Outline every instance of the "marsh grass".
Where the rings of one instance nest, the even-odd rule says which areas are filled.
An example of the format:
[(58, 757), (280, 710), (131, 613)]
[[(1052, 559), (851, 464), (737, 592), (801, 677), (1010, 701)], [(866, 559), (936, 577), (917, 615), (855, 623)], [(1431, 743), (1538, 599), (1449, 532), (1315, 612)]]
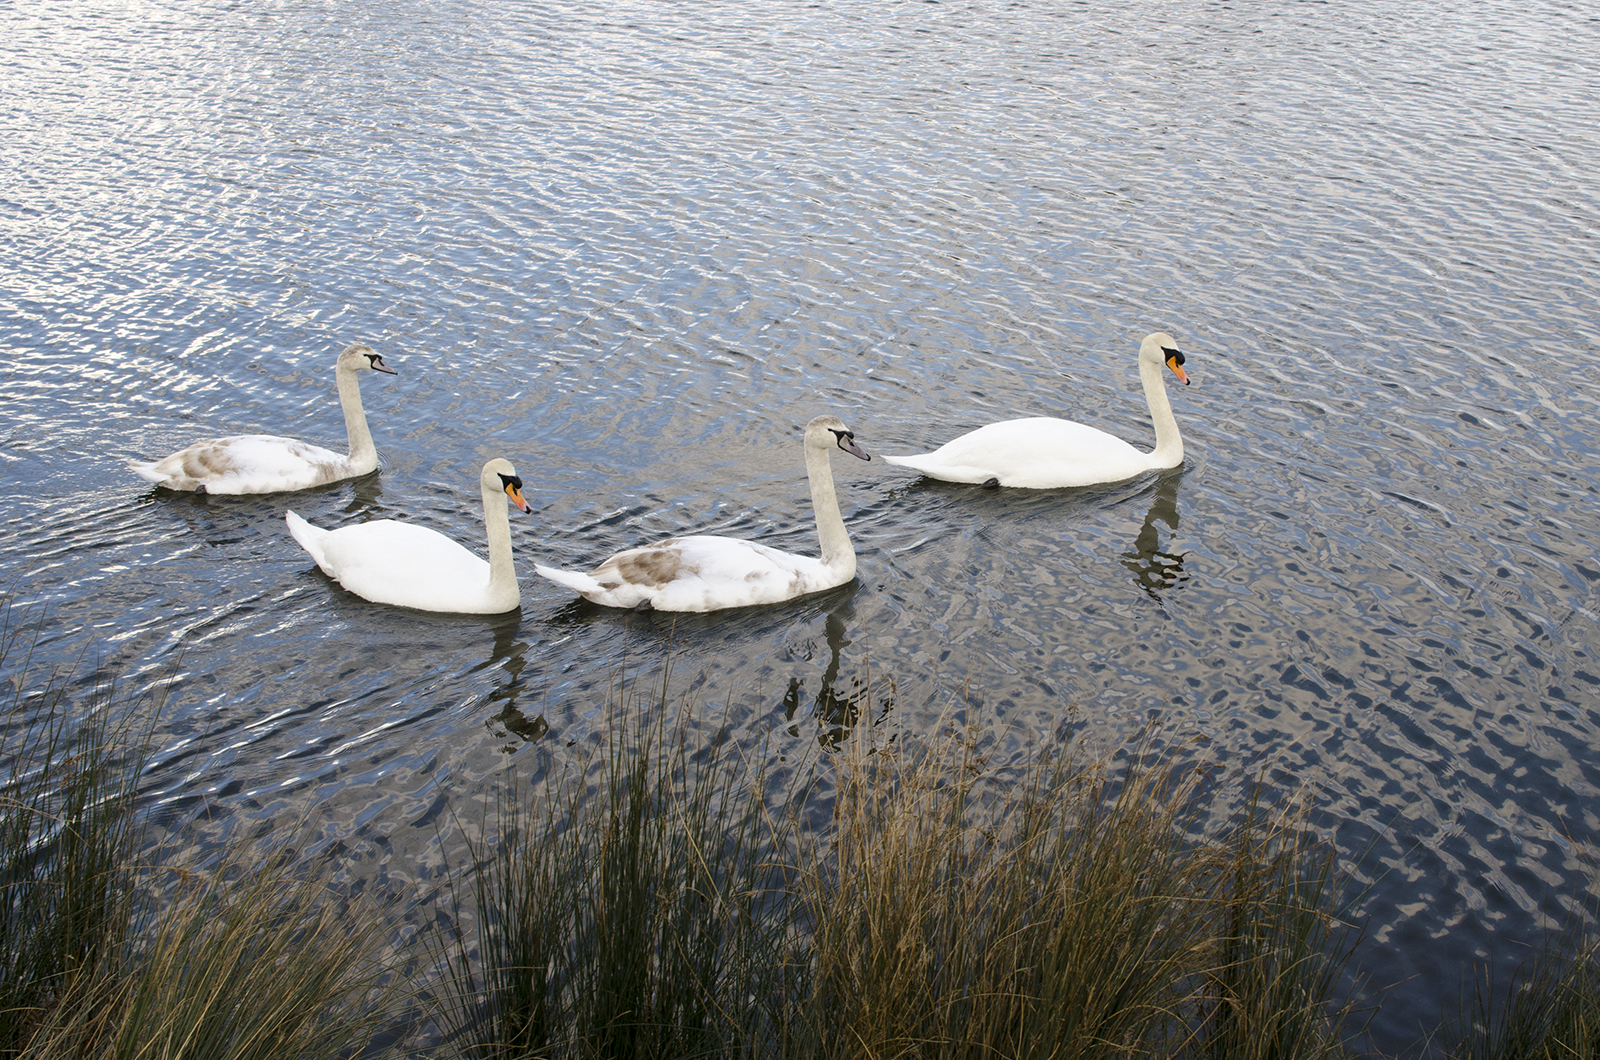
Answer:
[[(97, 687), (88, 697), (87, 711), (70, 710), (68, 680), (56, 674), (39, 690), (27, 691), (25, 677), (13, 681), (0, 728), (0, 1056), (15, 1055), (42, 1019), (68, 996), (81, 977), (114, 957), (124, 945), (136, 909), (128, 879), (137, 841), (134, 814), (140, 756), (105, 710), (114, 693), (110, 686)], [(0, 664), (28, 650), (9, 623), (10, 611), (0, 600)]]
[(789, 1055), (958, 1057), (1321, 1056), (1337, 1050), (1346, 1007), (1335, 998), (1343, 945), (1331, 915), (1336, 896), (1326, 885), (1332, 857), (1305, 828), (1306, 801), (1292, 798), (1273, 816), (1254, 798), (1223, 827), (1203, 828), (1220, 791), (1195, 764), (1135, 748), (1119, 762), (1065, 751), (1040, 756), (1004, 787), (988, 783), (965, 742), (953, 741), (905, 759), (884, 755), (845, 758), (833, 833), (815, 840), (801, 897), (814, 989)]
[(164, 894), (160, 909), (143, 918), (124, 952), (77, 979), (72, 992), (39, 1023), (23, 1056), (45, 1058), (90, 1056), (147, 1060), (260, 1060), (346, 1056), (360, 1050), (393, 1010), (381, 1003), (386, 972), (374, 959), (386, 926), (381, 915), (340, 901), (304, 862), (285, 851), (272, 855), (249, 850), (202, 872), (183, 872)]
[(1200, 1038), (1201, 1054), (1216, 1060), (1274, 1060), (1292, 1057), (1328, 1057), (1345, 1055), (1344, 1039), (1354, 1034), (1354, 1001), (1337, 993), (1359, 931), (1336, 915), (1347, 903), (1338, 890), (1334, 848), (1309, 839), (1305, 818), (1310, 803), (1303, 792), (1276, 816), (1261, 804), (1259, 786), (1246, 797), (1237, 824), (1218, 852), (1226, 859), (1226, 886), (1207, 904), (1226, 914), (1227, 925), (1213, 940), (1218, 958), (1207, 972), (1206, 1016)]
[[(766, 752), (746, 756), (715, 719), (666, 710), (665, 677), (657, 710), (618, 711), (656, 720), (614, 730), (570, 770), (529, 786), (503, 785), (457, 873), (445, 931), (422, 960), (396, 939), (399, 917), (331, 887), (339, 862), (304, 857), (282, 842), (244, 842), (202, 856), (149, 835), (139, 816), (138, 785), (157, 705), (122, 707), (109, 684), (79, 695), (59, 677), (32, 691), (14, 679), (0, 736), (0, 1057), (235, 1060), (412, 1055), (417, 1047), (486, 1060), (537, 1058), (1165, 1058), (1279, 1060), (1346, 1056), (1353, 1009), (1340, 990), (1355, 934), (1345, 923), (1333, 849), (1306, 827), (1313, 791), (1277, 794), (1148, 742), (1096, 752), (1075, 745), (1041, 750), (1023, 766), (994, 770), (969, 731), (920, 742), (882, 738), (869, 724), (780, 781)], [(1600, 1056), (1600, 940), (1570, 933), (1519, 974), (1504, 998), (1485, 982), (1443, 1051), (1460, 1060)], [(446, 1029), (443, 1040), (407, 1028), (421, 1008)], [(446, 971), (413, 990), (408, 980), (418, 966)], [(0, 634), (0, 665), (18, 640)]]
[[(0, 1057), (122, 1057), (154, 1060), (334, 1057), (360, 1047), (387, 1011), (394, 980), (370, 958), (387, 927), (377, 910), (349, 907), (321, 881), (330, 874), (278, 845), (238, 844), (218, 859), (181, 854), (146, 835), (138, 814), (138, 784), (159, 704), (144, 701), (120, 712), (115, 688), (101, 684), (77, 702), (61, 676), (28, 693), (24, 665), (17, 669), (0, 736), (0, 993)], [(0, 637), (0, 665), (19, 647), (16, 636)], [(0, 600), (0, 627), (10, 616)]]
[(724, 1055), (727, 1043), (749, 1037), (761, 1018), (747, 989), (781, 947), (764, 907), (783, 889), (786, 866), (770, 856), (785, 845), (783, 828), (774, 829), (751, 778), (729, 740), (713, 738), (705, 748), (691, 748), (684, 725), (674, 733), (659, 725), (629, 734), (614, 731), (590, 761), (543, 784), (527, 804), (514, 790), (502, 789), (486, 839), (472, 845), (470, 876), (476, 938), (458, 927), (447, 952), (454, 983), (446, 1017), (464, 1053), (474, 1057), (686, 1057)]
[(504, 789), (470, 861), (473, 932), (460, 928), (453, 941), (453, 1037), (465, 1055), (481, 1058), (731, 1056), (780, 1057), (1321, 1057), (1338, 1053), (1348, 1006), (1335, 996), (1350, 938), (1336, 921), (1331, 851), (1306, 828), (1307, 799), (1296, 796), (1269, 810), (1258, 797), (1211, 827), (1223, 789), (1189, 761), (1135, 751), (1117, 760), (1060, 750), (1001, 780), (982, 765), (965, 733), (912, 751), (875, 744), (868, 729), (816, 763), (808, 788), (788, 792), (787, 805), (828, 808), (822, 826), (767, 808), (768, 777), (722, 744), (694, 754), (684, 730), (660, 721), (608, 736), (601, 759), (544, 784), (528, 799)]
[(1503, 994), (1488, 978), (1475, 981), (1472, 1001), (1455, 1027), (1454, 1045), (1449, 1054), (1452, 1060), (1591, 1060), (1600, 1056), (1600, 938), (1581, 927), (1572, 927), (1553, 936), (1548, 946), (1522, 965)]
[(1158, 771), (1134, 769), (1115, 798), (1109, 772), (1081, 771), (1069, 760), (1044, 761), (1025, 773), (1018, 788), (982, 805), (983, 786), (965, 747), (958, 742), (909, 762), (885, 755), (844, 760), (833, 833), (813, 839), (802, 891), (802, 916), (812, 939), (813, 997), (790, 1052), (824, 1056), (1129, 1055), (1171, 1044), (1196, 972), (1206, 923), (1200, 898), (1208, 872), (1186, 855), (1187, 780), (1166, 791)]

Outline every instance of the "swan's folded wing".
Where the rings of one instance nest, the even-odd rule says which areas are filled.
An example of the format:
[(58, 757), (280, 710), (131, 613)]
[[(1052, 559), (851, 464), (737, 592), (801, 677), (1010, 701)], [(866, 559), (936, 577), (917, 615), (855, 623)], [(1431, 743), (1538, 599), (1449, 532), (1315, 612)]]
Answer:
[(630, 549), (609, 558), (588, 574), (541, 566), (535, 568), (539, 574), (605, 606), (631, 608), (647, 601), (653, 608), (665, 611), (698, 612), (776, 602), (830, 587), (838, 582), (817, 559), (785, 552), (741, 539), (697, 534)]
[[(838, 581), (816, 558), (777, 550), (761, 544), (740, 539), (709, 535), (694, 535), (663, 543), (670, 546), (671, 557), (649, 557), (663, 572), (669, 562), (674, 569), (654, 597), (654, 606), (663, 610), (698, 612), (778, 602), (831, 587)], [(634, 550), (635, 554), (669, 551), (661, 548)], [(636, 562), (646, 557), (635, 555)]]
[(392, 520), (379, 520), (345, 527), (330, 533), (323, 543), (325, 560), (318, 564), (348, 590), (370, 601), (427, 610), (459, 611), (472, 589), (489, 585), (490, 564), (452, 540), (430, 529)]
[(1090, 426), (1057, 418), (1039, 417), (996, 422), (961, 435), (931, 453), (912, 457), (885, 457), (889, 461), (946, 481), (978, 484), (995, 479), (1000, 485), (1030, 488), (1053, 488), (1085, 485), (1131, 477), (1151, 468), (1149, 456), (1122, 440)]
[(350, 460), (339, 453), (302, 441), (272, 435), (236, 435), (199, 442), (154, 462), (129, 462), (130, 470), (144, 479), (170, 489), (191, 491), (202, 485), (209, 494), (234, 495), (295, 491), (341, 478)]

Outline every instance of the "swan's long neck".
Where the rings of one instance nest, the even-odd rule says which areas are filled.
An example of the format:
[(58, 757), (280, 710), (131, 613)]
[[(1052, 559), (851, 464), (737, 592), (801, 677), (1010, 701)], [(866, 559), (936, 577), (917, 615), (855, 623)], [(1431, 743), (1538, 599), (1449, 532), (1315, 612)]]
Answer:
[(832, 473), (829, 449), (807, 444), (806, 449), (806, 464), (811, 490), (813, 506), (821, 548), (821, 562), (847, 580), (855, 575), (856, 557), (839, 508)]
[(482, 486), (482, 495), (490, 569), (490, 576), (487, 592), (495, 602), (505, 601), (503, 609), (508, 610), (520, 602), (520, 594), (514, 567), (506, 495), (485, 482)]
[(357, 372), (340, 367), (336, 372), (337, 388), (346, 424), (350, 463), (359, 475), (377, 467), (377, 453), (367, 423), (361, 398)]
[(1167, 468), (1179, 466), (1183, 458), (1183, 443), (1166, 390), (1162, 364), (1158, 357), (1155, 361), (1140, 357), (1141, 379), (1153, 422), (1156, 438), (1155, 449), (1149, 454), (1152, 468)]

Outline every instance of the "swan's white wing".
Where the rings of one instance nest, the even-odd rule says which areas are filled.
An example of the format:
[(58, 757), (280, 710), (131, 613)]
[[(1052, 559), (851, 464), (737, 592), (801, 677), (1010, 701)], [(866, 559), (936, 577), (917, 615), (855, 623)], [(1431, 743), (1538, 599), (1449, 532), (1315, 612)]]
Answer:
[(539, 574), (574, 589), (593, 602), (615, 607), (633, 607), (647, 601), (656, 610), (698, 612), (779, 602), (840, 584), (838, 577), (815, 558), (788, 553), (741, 539), (697, 534), (630, 549), (611, 557), (588, 575), (538, 566)]
[(928, 454), (908, 457), (884, 457), (888, 462), (918, 470), (931, 477), (954, 482), (983, 483), (993, 479), (1003, 486), (1031, 488), (1057, 488), (1118, 481), (1151, 469), (1150, 456), (1112, 435), (1082, 424), (1054, 418), (1040, 417), (997, 422), (964, 434)]
[(379, 520), (327, 531), (320, 542), (321, 554), (307, 547), (323, 571), (352, 593), (374, 602), (434, 611), (475, 612), (483, 605), (490, 577), (490, 564), (452, 540), (432, 530), (392, 520)]
[(838, 577), (815, 558), (782, 551), (750, 541), (711, 535), (696, 535), (673, 540), (679, 572), (657, 596), (654, 604), (659, 610), (702, 611), (779, 602), (841, 584)]
[(200, 442), (151, 463), (129, 462), (130, 470), (148, 481), (175, 490), (194, 490), (203, 486), (207, 493), (231, 495), (294, 491), (348, 477), (352, 469), (349, 457), (306, 442), (271, 435), (237, 435)]

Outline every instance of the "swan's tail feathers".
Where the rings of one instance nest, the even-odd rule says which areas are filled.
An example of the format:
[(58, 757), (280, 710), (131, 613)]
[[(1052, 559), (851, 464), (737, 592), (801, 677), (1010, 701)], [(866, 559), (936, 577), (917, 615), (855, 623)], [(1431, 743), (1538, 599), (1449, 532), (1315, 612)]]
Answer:
[(938, 480), (957, 483), (976, 484), (985, 483), (997, 477), (994, 471), (984, 468), (962, 465), (939, 463), (932, 459), (932, 454), (909, 456), (882, 456), (887, 463), (911, 469)]
[(128, 460), (125, 462), (130, 471), (140, 478), (154, 484), (160, 484), (166, 477), (156, 470), (157, 461), (144, 462)]
[(314, 526), (291, 510), (286, 510), (285, 515), (287, 525), (292, 537), (321, 567), (324, 562), (324, 543), (330, 531)]
[(581, 594), (598, 593), (605, 593), (607, 588), (587, 573), (564, 570), (536, 564), (535, 569), (538, 574), (551, 581), (571, 589)]

